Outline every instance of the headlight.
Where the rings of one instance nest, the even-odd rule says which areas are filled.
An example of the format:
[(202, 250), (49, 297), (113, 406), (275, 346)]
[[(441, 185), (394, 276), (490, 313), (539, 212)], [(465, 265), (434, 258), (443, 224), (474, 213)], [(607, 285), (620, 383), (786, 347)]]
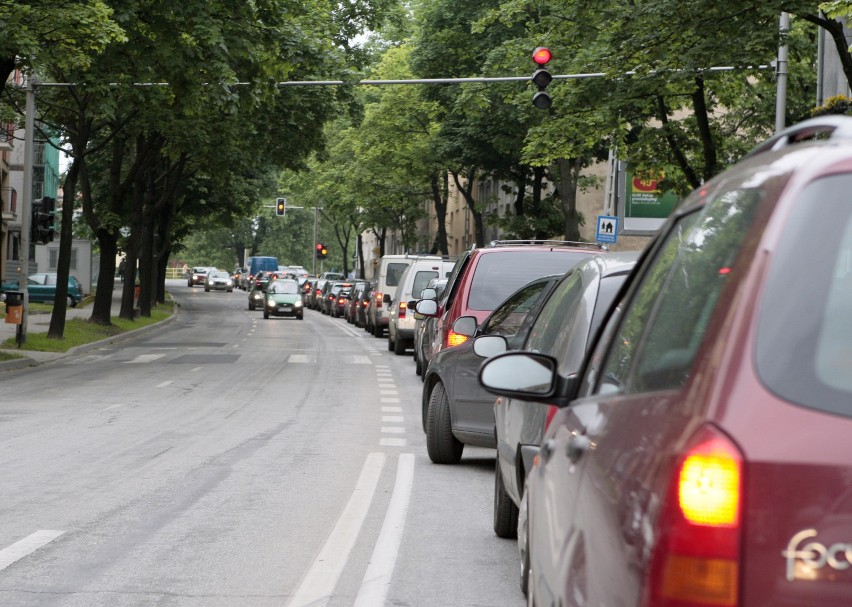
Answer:
[(297, 300), (296, 301), (294, 304), (295, 307), (302, 307), (303, 305), (303, 303), (301, 299)]
[(276, 307), (276, 302), (273, 300), (268, 300), (266, 303), (267, 307), (271, 307), (272, 308)]

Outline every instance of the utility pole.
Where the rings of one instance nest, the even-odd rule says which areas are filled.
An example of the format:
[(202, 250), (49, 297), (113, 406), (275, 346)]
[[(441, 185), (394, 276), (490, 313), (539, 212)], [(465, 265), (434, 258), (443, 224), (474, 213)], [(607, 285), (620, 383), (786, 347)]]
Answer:
[(316, 251), (314, 247), (316, 246), (318, 234), (318, 208), (313, 206), (314, 214), (313, 241), (312, 248), (312, 260), (313, 258), (312, 275), (317, 277), (316, 268)]
[[(777, 82), (776, 103), (776, 115), (775, 130), (776, 134), (784, 130), (785, 126), (786, 103), (788, 70), (788, 45), (786, 41), (779, 47), (776, 71)], [(782, 11), (780, 19), (780, 31), (783, 35), (787, 35), (790, 29), (790, 22), (789, 13)]]
[(34, 134), (35, 90), (36, 84), (34, 75), (30, 72), (26, 77), (25, 130), (23, 190), (21, 214), (21, 268), (19, 272), (19, 286), (23, 294), (23, 306), (21, 323), (17, 325), (16, 336), (16, 342), (20, 348), (26, 341), (28, 310), (28, 301), (27, 278), (29, 272), (31, 237), (30, 238), (31, 227), (34, 153)]

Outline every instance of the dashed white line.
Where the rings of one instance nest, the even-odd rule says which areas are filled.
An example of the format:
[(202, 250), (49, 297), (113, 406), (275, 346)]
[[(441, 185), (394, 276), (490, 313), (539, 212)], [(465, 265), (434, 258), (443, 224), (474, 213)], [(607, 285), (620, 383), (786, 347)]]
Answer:
[(161, 383), (156, 386), (157, 388), (161, 388), (166, 387), (174, 382), (172, 380), (168, 380)]
[(392, 447), (406, 447), (407, 443), (406, 439), (402, 438), (383, 438), (379, 440), (381, 446)]
[(385, 433), (394, 434), (400, 434), (405, 432), (405, 428), (401, 427), (391, 426), (381, 427), (381, 432)]
[(397, 390), (380, 390), (379, 392), (380, 396), (383, 395), (387, 396), (398, 395), (398, 394)]
[(409, 453), (404, 453), (399, 456), (395, 485), (377, 542), (371, 557), (353, 607), (369, 607), (385, 604), (405, 527), (405, 521), (413, 487), (414, 455)]
[(130, 364), (134, 364), (147, 363), (152, 362), (161, 358), (165, 356), (165, 354), (143, 354), (137, 356), (133, 359), (125, 362), (125, 363)]
[(299, 363), (316, 364), (317, 360), (315, 355), (310, 355), (294, 354), (289, 356), (288, 363)]
[(326, 604), (331, 597), (368, 512), (384, 465), (386, 456), (382, 453), (370, 453), (366, 460), (353, 493), (328, 538), (288, 604), (289, 607), (306, 607)]
[(400, 403), (400, 399), (399, 398), (391, 397), (382, 397), (384, 398), (380, 398), (380, 402), (383, 403)]
[(382, 408), (381, 406), (381, 411), (387, 413), (400, 413), (403, 411), (402, 407), (384, 406)]
[(404, 416), (397, 416), (387, 415), (382, 417), (381, 421), (384, 423), (400, 423), (404, 422)]
[(0, 571), (24, 557), (27, 556), (65, 533), (65, 531), (51, 530), (41, 530), (36, 532), (0, 551)]

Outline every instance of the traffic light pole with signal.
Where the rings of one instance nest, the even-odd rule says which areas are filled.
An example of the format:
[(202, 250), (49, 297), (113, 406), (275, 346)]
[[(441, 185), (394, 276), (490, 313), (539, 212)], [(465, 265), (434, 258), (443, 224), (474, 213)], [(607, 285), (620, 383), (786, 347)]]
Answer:
[(545, 89), (549, 85), (553, 78), (551, 74), (546, 68), (547, 63), (552, 59), (552, 53), (547, 47), (537, 47), (533, 53), (533, 60), (538, 67), (534, 72), (531, 78), (532, 82), (537, 86), (538, 90), (533, 97), (533, 105), (539, 109), (547, 109), (551, 107), (552, 103), (552, 99), (549, 93)]
[(32, 212), (30, 226), (31, 238), (31, 242), (41, 244), (47, 244), (54, 240), (55, 229), (54, 225), (55, 219), (56, 202), (55, 198), (45, 197), (32, 203)]
[(275, 211), (277, 216), (284, 216), (286, 212), (287, 202), (286, 198), (277, 198), (276, 201)]
[(327, 246), (322, 243), (317, 243), (315, 246), (315, 255), (317, 259), (325, 259), (328, 255), (328, 250)]

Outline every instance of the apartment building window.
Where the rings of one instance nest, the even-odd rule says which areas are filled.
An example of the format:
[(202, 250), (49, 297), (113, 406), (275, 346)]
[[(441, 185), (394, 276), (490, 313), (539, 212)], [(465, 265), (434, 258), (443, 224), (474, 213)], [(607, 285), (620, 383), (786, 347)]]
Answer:
[[(59, 248), (49, 248), (48, 270), (52, 271), (56, 271), (58, 267), (58, 262)], [(75, 271), (77, 268), (77, 249), (72, 247), (71, 254), (70, 270)]]

